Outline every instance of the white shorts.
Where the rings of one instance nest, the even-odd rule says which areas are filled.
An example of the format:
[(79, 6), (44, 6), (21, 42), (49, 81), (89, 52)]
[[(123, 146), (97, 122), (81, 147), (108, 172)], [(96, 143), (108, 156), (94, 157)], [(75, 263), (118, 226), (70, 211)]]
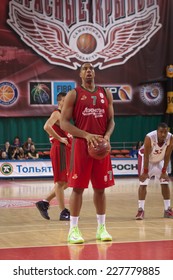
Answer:
[[(154, 177), (160, 181), (160, 182), (160, 184), (165, 184), (165, 185), (169, 184), (169, 182), (164, 180), (164, 182), (162, 179), (160, 180), (160, 175), (161, 177), (162, 170), (164, 163), (163, 159), (162, 161), (155, 163), (149, 163), (148, 170), (148, 172), (149, 178), (148, 178), (143, 182), (140, 181), (140, 185), (148, 185), (151, 178)], [(143, 160), (144, 156), (143, 155), (139, 155), (138, 158), (138, 164), (140, 169), (139, 170), (139, 175), (143, 173)]]

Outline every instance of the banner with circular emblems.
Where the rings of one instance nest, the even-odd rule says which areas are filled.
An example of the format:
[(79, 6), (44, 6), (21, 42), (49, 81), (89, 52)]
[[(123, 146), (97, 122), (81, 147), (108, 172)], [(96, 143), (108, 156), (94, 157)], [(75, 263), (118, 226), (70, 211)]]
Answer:
[[(3, 0), (0, 9), (1, 16), (0, 21), (1, 34), (0, 49), (0, 116), (4, 117), (15, 116), (49, 116), (57, 103), (56, 95), (62, 91), (68, 92), (80, 84), (79, 69), (84, 62), (89, 62), (93, 64), (96, 74), (95, 83), (110, 89), (113, 96), (115, 115), (143, 115), (164, 114), (166, 109), (166, 85), (167, 79), (165, 65), (173, 63), (173, 53), (169, 50), (173, 43), (173, 36), (170, 36), (172, 28), (171, 16), (173, 11), (173, 1), (154, 0), (150, 1), (115, 1), (111, 0), (95, 1), (88, 0), (56, 1), (31, 0), (29, 1)], [(171, 99), (173, 95), (169, 94), (167, 98)]]

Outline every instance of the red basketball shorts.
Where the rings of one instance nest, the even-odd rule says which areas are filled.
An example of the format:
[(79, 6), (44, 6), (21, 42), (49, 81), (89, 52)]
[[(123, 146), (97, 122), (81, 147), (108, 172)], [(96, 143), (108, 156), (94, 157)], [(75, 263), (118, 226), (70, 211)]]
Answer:
[(50, 152), (50, 156), (52, 164), (54, 180), (55, 184), (57, 182), (67, 182), (67, 177), (69, 165), (70, 152), (70, 148), (63, 143), (57, 142), (55, 142), (52, 146)]
[(106, 156), (105, 158), (101, 160), (97, 160), (90, 157), (88, 153), (87, 144), (86, 140), (82, 139), (74, 138), (73, 140), (71, 154), (70, 162), (69, 181), (68, 183), (69, 187), (78, 188), (87, 188), (90, 180), (92, 184), (93, 188), (99, 188), (101, 189), (109, 187), (114, 185), (114, 179), (110, 155)]

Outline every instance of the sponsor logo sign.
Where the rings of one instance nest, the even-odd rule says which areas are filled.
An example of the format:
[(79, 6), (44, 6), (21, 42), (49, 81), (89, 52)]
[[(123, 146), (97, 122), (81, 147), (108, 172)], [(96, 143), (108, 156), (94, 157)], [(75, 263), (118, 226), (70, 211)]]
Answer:
[(132, 92), (133, 94), (132, 87), (129, 85), (118, 85), (114, 84), (116, 85), (102, 85), (103, 87), (108, 88), (111, 92), (113, 96), (113, 102), (128, 102), (132, 100)]
[(9, 82), (4, 82), (0, 83), (0, 105), (3, 105), (8, 106), (13, 104), (17, 101), (18, 97), (18, 92), (17, 88), (13, 83)]
[(75, 88), (76, 87), (76, 83), (73, 81), (55, 81), (57, 82), (53, 82), (53, 88), (54, 100), (54, 104), (57, 104), (57, 95), (61, 92), (67, 92)]
[(13, 172), (13, 165), (7, 162), (8, 163), (4, 162), (0, 167), (0, 174), (1, 172), (4, 176), (8, 176), (12, 174)]
[[(0, 178), (28, 178), (35, 177), (33, 178), (40, 177), (53, 177), (52, 165), (50, 160), (40, 160), (34, 161), (30, 160), (26, 161), (11, 160), (10, 162), (0, 162)], [(113, 171), (113, 175), (137, 175), (138, 173), (138, 166), (137, 159), (125, 159), (121, 158), (123, 159), (111, 159)], [(74, 178), (75, 179), (77, 175), (75, 173)]]
[(154, 84), (149, 84), (143, 85), (140, 89), (140, 97), (144, 104), (151, 105), (156, 105), (160, 104), (163, 100), (164, 96), (164, 91), (162, 85), (159, 83), (152, 83)]
[(31, 82), (29, 83), (30, 91), (30, 104), (32, 105), (37, 104), (44, 105), (48, 104), (48, 105), (52, 103), (51, 91), (52, 91), (51, 87), (51, 83), (50, 82), (46, 82), (42, 81), (40, 82)]

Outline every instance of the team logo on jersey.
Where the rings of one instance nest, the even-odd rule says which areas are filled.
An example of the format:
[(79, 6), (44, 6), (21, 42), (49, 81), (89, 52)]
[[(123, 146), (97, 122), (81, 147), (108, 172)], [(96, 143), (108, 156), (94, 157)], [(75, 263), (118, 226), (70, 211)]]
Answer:
[(106, 102), (104, 101), (106, 100), (102, 99), (99, 101), (103, 104)]
[(146, 46), (155, 33), (162, 27), (159, 21), (159, 7), (156, 0), (148, 1), (119, 1), (117, 6), (117, 1), (110, 0), (94, 1), (87, 0), (69, 1), (47, 1), (39, 0), (21, 1), (11, 0), (9, 4), (9, 16), (8, 23), (16, 33), (18, 33), (22, 41), (32, 48), (38, 54), (46, 59), (50, 64), (61, 65), (73, 69), (77, 69), (84, 61), (92, 62), (93, 66), (98, 66), (101, 70), (115, 65), (119, 65), (123, 64), (136, 54), (141, 49)]
[(79, 175), (75, 174), (72, 176), (72, 180), (73, 178), (74, 180), (78, 178), (78, 176)]
[(0, 84), (0, 104), (5, 105), (11, 105), (16, 102), (16, 101), (18, 97), (18, 91), (15, 85), (9, 82), (3, 82), (1, 83)]
[(99, 94), (101, 98), (104, 98), (104, 96), (102, 92), (99, 93)]
[(162, 87), (160, 83), (156, 83), (152, 84), (147, 84), (141, 87), (140, 90), (140, 97), (143, 102), (148, 105), (157, 105), (161, 103), (163, 99), (164, 95), (164, 92)]
[(86, 100), (87, 98), (86, 94), (85, 96), (84, 94), (81, 98), (81, 100)]
[(90, 108), (86, 107), (83, 112), (82, 111), (83, 116), (88, 116), (92, 115), (96, 118), (104, 117), (102, 116), (105, 114), (105, 110), (100, 108)]

